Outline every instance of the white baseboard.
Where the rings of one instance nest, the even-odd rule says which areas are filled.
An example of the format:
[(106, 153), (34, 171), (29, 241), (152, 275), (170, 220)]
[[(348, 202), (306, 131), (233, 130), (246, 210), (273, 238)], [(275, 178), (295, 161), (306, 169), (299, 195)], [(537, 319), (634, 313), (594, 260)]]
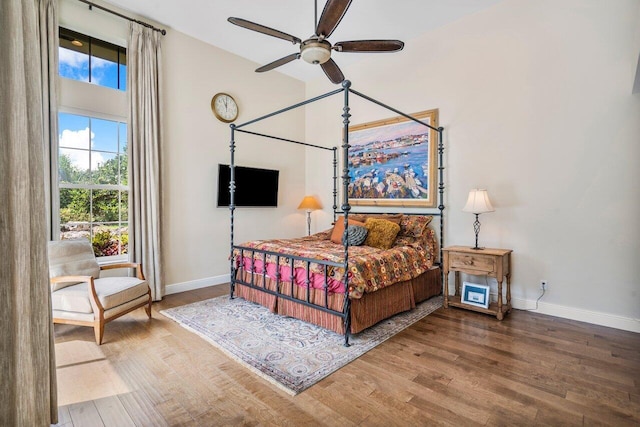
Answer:
[[(539, 301), (537, 310), (535, 311), (536, 301), (522, 298), (512, 297), (512, 307), (515, 309), (529, 310), (536, 313), (569, 319), (633, 332), (640, 333), (640, 319), (636, 319), (572, 307), (549, 303)], [(497, 300), (497, 294), (491, 294), (492, 300)]]
[(230, 279), (230, 274), (215, 276), (201, 279), (168, 285), (166, 286), (165, 291), (165, 295), (167, 295), (198, 289), (206, 287), (211, 286), (229, 283)]

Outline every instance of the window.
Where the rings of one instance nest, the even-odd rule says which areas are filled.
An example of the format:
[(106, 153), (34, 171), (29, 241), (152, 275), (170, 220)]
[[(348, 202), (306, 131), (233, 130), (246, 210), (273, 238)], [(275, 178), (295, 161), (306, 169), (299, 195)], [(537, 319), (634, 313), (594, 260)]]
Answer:
[[(57, 150), (52, 150), (58, 161), (58, 176), (59, 208), (54, 213), (60, 239), (87, 238), (92, 242), (95, 255), (103, 261), (126, 257), (129, 241), (128, 224), (128, 172), (126, 106), (126, 101), (126, 48), (60, 27), (59, 75), (82, 83), (62, 80), (58, 143)], [(104, 86), (113, 91), (116, 96), (104, 98)]]
[(59, 32), (60, 43), (59, 50), (59, 72), (60, 76), (76, 80), (83, 81), (107, 87), (126, 91), (126, 49), (122, 47), (79, 33), (60, 27)]
[(127, 159), (126, 123), (67, 113), (59, 113), (59, 157), (58, 161), (60, 204), (59, 214), (61, 239), (80, 238), (89, 238), (92, 242), (97, 257), (124, 255), (128, 251), (128, 168)]

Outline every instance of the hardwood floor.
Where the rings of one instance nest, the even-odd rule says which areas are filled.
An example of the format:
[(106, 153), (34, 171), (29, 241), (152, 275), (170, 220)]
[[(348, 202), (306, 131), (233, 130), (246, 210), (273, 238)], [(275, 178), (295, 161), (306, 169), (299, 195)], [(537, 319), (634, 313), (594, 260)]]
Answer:
[(60, 426), (108, 426), (327, 425), (331, 426), (502, 425), (604, 425), (613, 426), (640, 425), (640, 335), (598, 326), (515, 310), (501, 322), (490, 316), (453, 308), (440, 309), (377, 347), (299, 395), (292, 397), (253, 374), (201, 339), (160, 314), (159, 310), (226, 294), (228, 286), (217, 286), (168, 296), (153, 306), (153, 319), (148, 322), (142, 309), (107, 324), (103, 346), (96, 347), (92, 328), (56, 324), (56, 345), (60, 402)]

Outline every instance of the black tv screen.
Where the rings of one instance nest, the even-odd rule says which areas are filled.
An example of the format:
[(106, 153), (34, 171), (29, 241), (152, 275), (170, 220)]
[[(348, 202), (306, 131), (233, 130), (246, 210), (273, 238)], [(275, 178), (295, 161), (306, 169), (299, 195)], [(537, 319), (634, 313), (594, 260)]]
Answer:
[[(236, 166), (235, 169), (235, 206), (240, 207), (277, 207), (278, 193), (279, 170), (273, 170)], [(230, 181), (230, 165), (219, 164), (218, 177), (218, 207), (228, 207), (230, 203), (229, 185)]]

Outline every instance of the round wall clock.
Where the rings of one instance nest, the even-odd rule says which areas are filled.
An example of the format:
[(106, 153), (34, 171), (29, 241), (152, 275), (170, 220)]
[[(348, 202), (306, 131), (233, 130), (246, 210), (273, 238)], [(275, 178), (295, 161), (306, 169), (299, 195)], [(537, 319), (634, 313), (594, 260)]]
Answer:
[(238, 114), (238, 107), (236, 102), (233, 97), (225, 93), (218, 93), (211, 99), (211, 108), (215, 116), (221, 121), (227, 123), (231, 123), (237, 118)]

